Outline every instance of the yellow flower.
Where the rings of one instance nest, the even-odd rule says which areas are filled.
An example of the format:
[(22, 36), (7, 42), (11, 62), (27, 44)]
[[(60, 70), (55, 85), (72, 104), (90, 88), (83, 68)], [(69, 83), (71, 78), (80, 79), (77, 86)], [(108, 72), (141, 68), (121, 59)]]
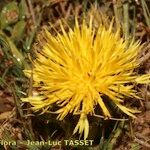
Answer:
[(120, 31), (113, 33), (112, 30), (112, 23), (108, 30), (101, 24), (98, 29), (93, 29), (92, 20), (91, 18), (88, 25), (84, 20), (80, 27), (76, 18), (74, 30), (70, 28), (67, 33), (60, 22), (61, 34), (56, 31), (57, 35), (53, 36), (49, 31), (45, 30), (45, 36), (46, 42), (43, 46), (43, 49), (37, 53), (37, 57), (34, 63), (33, 71), (27, 69), (25, 72), (28, 77), (33, 73), (34, 87), (38, 87), (39, 95), (21, 99), (25, 102), (28, 102), (32, 105), (34, 110), (41, 110), (44, 112), (53, 108), (54, 104), (57, 106), (58, 119), (63, 120), (70, 112), (72, 115), (79, 114), (80, 118), (75, 128), (74, 133), (76, 133), (79, 129), (79, 134), (84, 134), (84, 139), (88, 138), (89, 128), (88, 115), (95, 115), (95, 107), (97, 104), (102, 111), (105, 118), (109, 118), (111, 115), (109, 110), (106, 105), (106, 100), (102, 97), (106, 96), (122, 111), (128, 115), (134, 117), (133, 113), (139, 112), (128, 108), (123, 105), (124, 97), (138, 97), (134, 88), (134, 83), (146, 84), (150, 82), (150, 75), (137, 75), (134, 68), (140, 67), (137, 58), (141, 47), (139, 42), (130, 41), (130, 42), (120, 37)]

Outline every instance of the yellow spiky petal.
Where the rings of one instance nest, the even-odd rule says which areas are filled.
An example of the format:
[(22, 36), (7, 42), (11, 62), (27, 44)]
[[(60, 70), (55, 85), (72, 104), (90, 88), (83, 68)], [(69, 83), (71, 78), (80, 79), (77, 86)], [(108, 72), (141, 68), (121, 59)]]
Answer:
[(39, 96), (24, 98), (23, 101), (31, 103), (34, 110), (42, 110), (44, 112), (55, 104), (60, 108), (56, 111), (59, 120), (63, 120), (67, 115), (69, 113), (76, 114), (80, 114), (80, 119), (74, 131), (75, 134), (78, 130), (81, 135), (84, 131), (84, 139), (88, 138), (89, 126), (87, 114), (92, 115), (95, 113), (95, 106), (98, 105), (102, 111), (104, 116), (108, 118), (111, 117), (110, 111), (107, 107), (105, 99), (102, 98), (105, 94), (117, 107), (129, 116), (134, 117), (133, 113), (139, 112), (128, 108), (123, 105), (124, 97), (138, 97), (134, 88), (134, 83), (146, 84), (150, 82), (150, 75), (146, 74), (141, 76), (137, 75), (134, 71), (139, 65), (137, 58), (139, 51), (141, 48), (139, 42), (130, 41), (130, 43), (120, 37), (119, 30), (115, 33), (112, 32), (112, 23), (108, 30), (104, 26), (100, 25), (97, 31), (92, 28), (92, 18), (88, 26), (84, 20), (80, 27), (77, 20), (76, 21), (74, 29), (69, 28), (69, 32), (66, 32), (62, 24), (60, 24), (62, 34), (58, 33), (56, 37), (46, 30), (45, 31), (45, 36), (46, 42), (43, 46), (43, 50), (39, 53), (37, 53), (37, 57), (34, 63), (33, 71), (27, 69), (25, 72), (28, 77), (33, 73), (34, 88), (38, 86)]

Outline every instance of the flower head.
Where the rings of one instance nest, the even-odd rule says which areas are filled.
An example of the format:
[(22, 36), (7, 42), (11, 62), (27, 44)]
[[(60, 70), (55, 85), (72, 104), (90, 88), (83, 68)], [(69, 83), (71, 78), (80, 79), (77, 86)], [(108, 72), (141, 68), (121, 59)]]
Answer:
[(22, 100), (28, 102), (33, 106), (33, 110), (42, 110), (44, 112), (53, 107), (53, 104), (57, 105), (58, 110), (56, 112), (59, 120), (63, 120), (69, 113), (73, 114), (79, 114), (80, 116), (79, 122), (75, 128), (74, 132), (75, 134), (78, 130), (81, 135), (84, 131), (84, 138), (86, 139), (88, 135), (89, 129), (88, 115), (95, 115), (95, 107), (97, 104), (103, 113), (104, 117), (111, 117), (110, 112), (106, 105), (106, 101), (102, 96), (106, 96), (123, 112), (128, 115), (134, 117), (133, 113), (138, 112), (123, 105), (124, 99), (126, 97), (137, 97), (135, 88), (133, 83), (145, 84), (146, 82), (150, 82), (150, 75), (144, 75), (140, 76), (135, 73), (135, 69), (139, 66), (137, 59), (139, 51), (141, 48), (139, 42), (127, 41), (120, 37), (120, 31), (113, 33), (111, 24), (108, 30), (101, 24), (97, 30), (93, 28), (92, 19), (90, 19), (90, 23), (88, 25), (84, 20), (80, 27), (77, 20), (76, 20), (74, 29), (69, 28), (67, 33), (61, 23), (60, 25), (62, 33), (58, 33), (54, 37), (49, 31), (45, 30), (46, 43), (43, 44), (43, 50), (37, 53), (37, 57), (35, 61), (33, 70), (26, 70), (25, 73), (29, 76), (33, 72), (34, 87), (38, 87), (39, 95), (26, 98)]

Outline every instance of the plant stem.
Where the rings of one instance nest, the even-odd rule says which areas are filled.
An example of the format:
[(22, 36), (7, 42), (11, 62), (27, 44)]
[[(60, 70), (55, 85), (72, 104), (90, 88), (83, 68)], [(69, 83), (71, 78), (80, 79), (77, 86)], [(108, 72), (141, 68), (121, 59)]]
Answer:
[(124, 22), (124, 31), (125, 39), (128, 39), (129, 37), (129, 4), (130, 3), (126, 2), (123, 4), (123, 8)]

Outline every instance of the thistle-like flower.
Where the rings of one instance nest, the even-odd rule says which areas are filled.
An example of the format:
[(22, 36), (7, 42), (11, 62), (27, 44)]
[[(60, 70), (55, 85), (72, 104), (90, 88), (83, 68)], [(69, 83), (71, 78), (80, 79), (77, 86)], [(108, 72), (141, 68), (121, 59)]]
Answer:
[(103, 112), (103, 116), (107, 118), (111, 117), (110, 112), (106, 105), (106, 102), (103, 96), (107, 96), (112, 103), (118, 107), (121, 111), (130, 116), (135, 117), (134, 115), (137, 111), (124, 106), (124, 97), (138, 97), (134, 88), (134, 83), (144, 84), (150, 82), (150, 75), (139, 75), (134, 71), (139, 65), (137, 58), (141, 47), (139, 42), (127, 41), (120, 37), (120, 30), (113, 33), (111, 24), (108, 30), (101, 24), (98, 29), (94, 29), (92, 23), (92, 18), (88, 24), (84, 20), (80, 27), (77, 19), (76, 19), (74, 28), (66, 32), (62, 24), (60, 23), (61, 32), (54, 36), (45, 29), (45, 35), (46, 43), (43, 44), (43, 49), (37, 53), (37, 57), (33, 64), (34, 64), (33, 70), (26, 70), (25, 72), (29, 77), (33, 72), (34, 87), (38, 87), (39, 95), (21, 99), (25, 102), (29, 102), (33, 106), (33, 110), (41, 110), (45, 112), (52, 109), (54, 105), (57, 106), (58, 119), (63, 120), (69, 113), (73, 115), (79, 114), (80, 118), (74, 130), (75, 134), (79, 129), (79, 134), (84, 133), (84, 139), (88, 138), (89, 128), (88, 115), (95, 115), (95, 106), (98, 105), (100, 110)]

